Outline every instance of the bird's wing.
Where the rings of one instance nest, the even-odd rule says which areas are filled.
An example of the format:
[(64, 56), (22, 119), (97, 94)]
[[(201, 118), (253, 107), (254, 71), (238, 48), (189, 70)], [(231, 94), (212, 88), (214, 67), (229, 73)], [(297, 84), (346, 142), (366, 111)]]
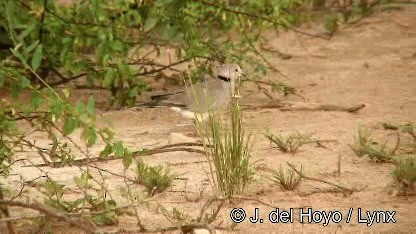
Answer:
[(225, 103), (230, 96), (231, 96), (228, 82), (225, 82), (219, 79), (209, 78), (202, 82), (194, 85), (192, 90), (187, 89), (191, 94), (187, 96), (190, 98), (189, 103), (190, 103), (189, 108), (194, 111), (199, 112), (206, 112), (218, 107)]
[(173, 105), (178, 106), (185, 107), (188, 105), (189, 105), (187, 94), (186, 92), (182, 92), (175, 94), (171, 95), (166, 99), (165, 100), (161, 100), (160, 103)]

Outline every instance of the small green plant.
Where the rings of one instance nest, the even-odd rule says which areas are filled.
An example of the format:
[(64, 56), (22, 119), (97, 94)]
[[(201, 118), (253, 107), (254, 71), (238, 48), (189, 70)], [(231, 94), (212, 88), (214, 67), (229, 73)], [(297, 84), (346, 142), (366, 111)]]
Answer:
[[(303, 178), (292, 169), (289, 169), (285, 172), (281, 166), (278, 170), (273, 170), (272, 172), (272, 176), (271, 180), (275, 182), (283, 189), (292, 191), (298, 188)], [(303, 170), (301, 166), (301, 174)]]
[(249, 162), (250, 156), (250, 150), (251, 134), (246, 135), (242, 122), (242, 114), (237, 98), (232, 98), (230, 111), (230, 115), (226, 122), (221, 122), (216, 112), (210, 112), (206, 126), (203, 123), (197, 124), (197, 128), (202, 138), (207, 156), (210, 162), (210, 174), (215, 187), (225, 196), (229, 196), (242, 193), (244, 189), (251, 179), (254, 172), (250, 166)]
[(327, 33), (331, 36), (338, 30), (339, 26), (338, 17), (336, 15), (332, 14), (329, 14), (325, 16), (324, 21), (324, 27)]
[(407, 190), (413, 188), (416, 181), (416, 157), (407, 157), (398, 160), (395, 168), (392, 174), (395, 180), (395, 181), (399, 183), (403, 189)]
[(352, 148), (356, 155), (360, 157), (367, 156), (376, 162), (390, 162), (392, 161), (399, 144), (399, 139), (394, 150), (390, 149), (385, 145), (387, 144), (381, 145), (377, 145), (373, 140), (371, 134), (367, 129), (363, 128), (359, 128), (357, 136), (354, 137), (354, 145), (350, 147)]
[(295, 154), (301, 146), (311, 141), (311, 136), (309, 135), (303, 135), (297, 132), (295, 133), (291, 133), (291, 134), (287, 136), (269, 134), (271, 133), (264, 134), (268, 139), (274, 143), (275, 143), (279, 150), (285, 153), (288, 153)]
[(169, 168), (165, 168), (159, 165), (157, 166), (150, 166), (140, 161), (137, 164), (137, 168), (136, 172), (137, 174), (137, 181), (141, 184), (145, 186), (149, 195), (154, 195), (154, 194), (162, 192), (171, 186), (173, 182), (177, 175), (170, 172)]

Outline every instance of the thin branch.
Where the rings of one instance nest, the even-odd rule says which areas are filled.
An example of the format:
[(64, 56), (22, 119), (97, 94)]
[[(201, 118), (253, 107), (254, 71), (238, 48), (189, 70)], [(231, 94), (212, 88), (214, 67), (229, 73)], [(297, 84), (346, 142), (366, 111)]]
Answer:
[(26, 208), (38, 211), (52, 217), (54, 217), (60, 220), (62, 220), (88, 233), (94, 233), (95, 231), (94, 229), (85, 224), (79, 220), (74, 220), (67, 216), (67, 214), (61, 212), (57, 212), (50, 209), (42, 206), (38, 204), (34, 204), (26, 203), (15, 201), (11, 201), (0, 199), (0, 204), (8, 206), (12, 206)]
[[(47, 166), (56, 168), (57, 167), (62, 167), (68, 165), (68, 166), (77, 165), (85, 165), (90, 163), (103, 162), (104, 162), (121, 159), (114, 156), (110, 156), (112, 157), (102, 158), (98, 157), (90, 158), (84, 158), (76, 160), (70, 163), (58, 162), (54, 162), (48, 161), (42, 164), (31, 165), (25, 166), (23, 167), (43, 167)], [(132, 154), (134, 157), (143, 156), (149, 156), (151, 155), (171, 152), (176, 152), (180, 151), (187, 152), (203, 154), (205, 154), (205, 151), (198, 149), (182, 147), (178, 147), (168, 148), (168, 146), (163, 146), (161, 147), (157, 147), (153, 149), (145, 149), (133, 152)], [(44, 151), (38, 151), (42, 156), (43, 152)]]
[[(3, 206), (0, 206), (0, 209), (3, 217), (10, 218), (10, 215), (9, 210), (7, 205)], [(9, 234), (13, 234), (15, 233), (12, 222), (11, 221), (7, 221), (7, 229)], [(4, 199), (3, 190), (4, 192), (3, 188), (0, 188), (0, 200), (2, 200)]]
[(352, 193), (356, 191), (356, 190), (344, 187), (331, 182), (326, 181), (324, 180), (311, 177), (304, 175), (304, 173), (296, 169), (294, 165), (289, 163), (287, 163), (289, 167), (299, 175), (303, 179), (312, 180), (310, 181), (315, 181), (327, 184), (335, 187), (341, 190), (345, 197), (346, 196), (351, 195)]

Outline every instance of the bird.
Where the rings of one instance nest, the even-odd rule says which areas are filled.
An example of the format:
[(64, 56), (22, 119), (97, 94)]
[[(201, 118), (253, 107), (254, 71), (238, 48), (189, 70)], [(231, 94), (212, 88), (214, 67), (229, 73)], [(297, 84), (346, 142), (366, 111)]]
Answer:
[(206, 74), (201, 77), (201, 82), (189, 86), (191, 87), (186, 87), (185, 91), (180, 93), (174, 94), (160, 102), (166, 105), (172, 104), (171, 109), (180, 113), (184, 118), (196, 119), (200, 121), (204, 121), (211, 111), (217, 110), (228, 105), (232, 97), (241, 98), (236, 91), (236, 87), (237, 83), (243, 74), (242, 70), (238, 64), (223, 64), (213, 71), (213, 77)]

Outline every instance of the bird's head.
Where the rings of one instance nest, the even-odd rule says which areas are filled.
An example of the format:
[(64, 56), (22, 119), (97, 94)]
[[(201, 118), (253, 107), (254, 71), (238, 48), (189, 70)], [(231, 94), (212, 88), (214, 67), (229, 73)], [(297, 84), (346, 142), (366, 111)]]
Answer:
[(216, 76), (220, 79), (231, 83), (231, 93), (233, 97), (235, 97), (239, 94), (236, 95), (236, 82), (240, 82), (240, 78), (243, 74), (242, 70), (238, 64), (223, 64), (217, 69), (217, 73)]

